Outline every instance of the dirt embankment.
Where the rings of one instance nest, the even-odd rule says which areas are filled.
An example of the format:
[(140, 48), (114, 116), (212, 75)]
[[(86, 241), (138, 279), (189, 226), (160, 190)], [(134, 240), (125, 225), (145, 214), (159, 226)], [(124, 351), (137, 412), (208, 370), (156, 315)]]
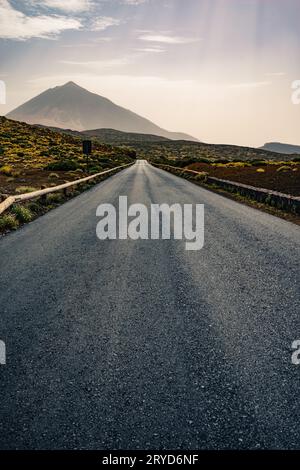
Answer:
[(76, 180), (88, 176), (88, 173), (59, 172), (54, 172), (37, 169), (30, 169), (26, 170), (23, 170), (21, 174), (16, 177), (9, 177), (0, 173), (0, 194), (15, 194), (19, 192), (26, 192), (26, 190), (22, 191), (22, 188), (30, 188), (38, 190), (44, 187), (56, 186), (63, 183)]
[(216, 166), (204, 163), (196, 163), (188, 166), (188, 169), (199, 171), (207, 172), (209, 176), (232, 181), (260, 188), (263, 188), (288, 194), (295, 196), (300, 196), (300, 164), (289, 166), (285, 169), (281, 166), (272, 164), (259, 167), (250, 166), (242, 167), (236, 167)]

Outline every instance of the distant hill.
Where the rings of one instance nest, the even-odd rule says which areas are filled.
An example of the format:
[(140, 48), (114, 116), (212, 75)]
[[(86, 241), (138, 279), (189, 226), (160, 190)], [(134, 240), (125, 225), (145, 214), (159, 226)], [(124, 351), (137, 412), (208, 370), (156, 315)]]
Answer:
[[(10, 165), (14, 168), (42, 168), (53, 162), (67, 160), (78, 160), (80, 164), (84, 164), (86, 160), (83, 158), (82, 143), (83, 136), (79, 133), (59, 132), (43, 126), (35, 126), (22, 122), (7, 119), (7, 118), (0, 116), (0, 168), (4, 165)], [(106, 161), (117, 162), (125, 160), (125, 163), (131, 161), (135, 156), (130, 148), (110, 145), (95, 140), (93, 144), (93, 153), (90, 159), (91, 163), (95, 159), (95, 166), (101, 159)]]
[(82, 131), (84, 132), (73, 131), (69, 129), (51, 128), (53, 131), (71, 135), (82, 139), (89, 138), (94, 139), (100, 143), (114, 145), (124, 145), (133, 149), (137, 152), (137, 157), (143, 159), (170, 158), (177, 162), (186, 160), (197, 161), (205, 159), (222, 162), (225, 161), (244, 161), (255, 160), (260, 161), (264, 160), (269, 161), (288, 161), (291, 159), (290, 154), (276, 152), (262, 148), (255, 148), (232, 145), (220, 144), (209, 144), (201, 142), (182, 140), (173, 140), (154, 135), (119, 132), (112, 129), (101, 129)]
[(132, 143), (141, 142), (166, 142), (172, 140), (165, 137), (154, 135), (149, 134), (131, 133), (119, 131), (112, 129), (97, 129), (93, 130), (86, 130), (80, 134), (98, 138), (101, 142), (106, 143), (120, 143), (124, 144), (128, 143), (128, 144)]
[(8, 113), (7, 118), (31, 124), (41, 124), (48, 127), (66, 128), (78, 131), (83, 131), (87, 129), (113, 129), (124, 132), (156, 135), (175, 140), (189, 140), (196, 141), (198, 140), (186, 134), (171, 132), (161, 128), (150, 121), (131, 111), (117, 105), (108, 99), (99, 95), (92, 93), (72, 82), (69, 82), (64, 85), (49, 89)]
[(267, 143), (263, 146), (260, 149), (278, 153), (286, 154), (290, 155), (291, 154), (300, 154), (300, 146), (295, 145), (291, 145), (277, 142), (273, 142), (271, 143)]
[(30, 125), (26, 123), (12, 120), (0, 116), (0, 194), (15, 194), (19, 188), (25, 188), (23, 192), (31, 188), (39, 189), (43, 187), (60, 184), (107, 169), (128, 163), (132, 163), (135, 159), (136, 155), (134, 151), (126, 146), (109, 145), (95, 140), (93, 144), (93, 152), (88, 161), (82, 150), (82, 135), (70, 135), (66, 132), (56, 132), (46, 127)]
[[(70, 135), (84, 139), (94, 138), (105, 144), (116, 145), (120, 144), (124, 145), (129, 144), (127, 145), (138, 143), (153, 143), (174, 142), (178, 142), (165, 137), (148, 134), (132, 133), (125, 132), (112, 129), (97, 129), (93, 130), (77, 131), (69, 129), (64, 129), (56, 127), (50, 127), (38, 124), (34, 126), (36, 127), (43, 128), (53, 130), (52, 131), (65, 134)], [(192, 141), (188, 141), (191, 142), (196, 143), (198, 142)]]
[(226, 163), (232, 161), (256, 161), (258, 164), (264, 160), (269, 161), (288, 161), (292, 158), (290, 155), (254, 148), (237, 146), (233, 145), (211, 144), (187, 141), (175, 141), (169, 140), (164, 142), (140, 142), (131, 143), (130, 146), (137, 152), (138, 158), (163, 162), (163, 160), (176, 162), (177, 166), (181, 162), (184, 164), (190, 164), (199, 161), (214, 161), (218, 163)]

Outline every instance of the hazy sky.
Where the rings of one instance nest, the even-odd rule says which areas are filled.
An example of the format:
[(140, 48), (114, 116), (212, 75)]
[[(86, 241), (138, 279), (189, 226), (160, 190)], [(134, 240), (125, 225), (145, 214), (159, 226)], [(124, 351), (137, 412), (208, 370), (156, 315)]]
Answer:
[(168, 130), (187, 132), (206, 142), (258, 146), (268, 141), (279, 141), (300, 145), (300, 106), (293, 105), (291, 99), (291, 83), (300, 78), (300, 0), (60, 0), (0, 0), (0, 79), (7, 83), (7, 105), (0, 105), (0, 115), (5, 113), (47, 88), (62, 84), (70, 80), (148, 118)]

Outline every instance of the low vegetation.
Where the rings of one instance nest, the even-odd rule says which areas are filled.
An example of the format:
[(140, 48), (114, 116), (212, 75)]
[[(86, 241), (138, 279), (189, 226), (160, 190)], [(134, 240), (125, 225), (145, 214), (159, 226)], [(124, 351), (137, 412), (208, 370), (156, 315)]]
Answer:
[(0, 233), (3, 232), (10, 230), (15, 230), (18, 228), (19, 224), (18, 220), (16, 219), (15, 215), (11, 214), (5, 214), (1, 216), (0, 217)]
[(11, 211), (12, 213), (18, 221), (22, 223), (26, 223), (31, 221), (33, 217), (33, 215), (30, 209), (27, 207), (21, 205), (17, 205), (12, 206)]
[(287, 161), (295, 159), (299, 160), (299, 156), (295, 155), (294, 156), (276, 153), (260, 149), (228, 145), (217, 145), (194, 142), (182, 141), (167, 141), (165, 142), (146, 142), (142, 143), (138, 142), (129, 144), (137, 151), (138, 158), (151, 160), (158, 163), (175, 162), (183, 165), (190, 164), (197, 162), (222, 164), (233, 163), (238, 163), (240, 166), (244, 161), (247, 165), (248, 161), (254, 166), (262, 166), (265, 161)]
[[(260, 188), (268, 189), (296, 196), (300, 196), (300, 161), (297, 159), (289, 161), (255, 160), (241, 161), (243, 162), (233, 161), (227, 162), (211, 161), (200, 159), (198, 160), (193, 158), (176, 161), (169, 159), (160, 159), (159, 163), (178, 167), (184, 169), (190, 169), (212, 177), (236, 182)], [(155, 159), (152, 163), (158, 163)]]
[[(225, 180), (220, 178), (216, 179), (210, 178), (208, 172), (203, 172), (189, 171), (189, 168), (183, 170), (179, 167), (170, 165), (161, 167), (176, 175), (192, 181), (197, 184), (197, 183), (206, 188), (230, 198), (260, 209), (300, 225), (300, 205), (298, 199), (294, 198), (271, 191), (269, 193), (250, 186), (252, 185), (235, 184), (229, 179)], [(257, 173), (257, 169), (253, 168)]]
[[(71, 181), (134, 161), (136, 158), (149, 160), (153, 163), (170, 165), (185, 169), (190, 169), (198, 172), (198, 176), (184, 176), (205, 184), (209, 176), (281, 192), (295, 196), (300, 196), (300, 157), (296, 155), (284, 155), (260, 149), (227, 145), (214, 145), (185, 141), (156, 141), (143, 135), (138, 141), (123, 142), (119, 135), (117, 142), (101, 142), (98, 137), (91, 137), (93, 141), (93, 153), (88, 159), (82, 153), (82, 140), (86, 136), (38, 126), (34, 126), (0, 117), (0, 195), (19, 194), (34, 191), (45, 187), (54, 186)], [(31, 221), (36, 217), (68, 199), (67, 194), (55, 193), (36, 201), (31, 201), (26, 204), (16, 205), (0, 217), (0, 232), (16, 229), (19, 225)], [(89, 188), (90, 184), (80, 187), (80, 191)], [(73, 189), (71, 194), (75, 195), (79, 193), (78, 189)]]
[[(82, 138), (41, 127), (34, 126), (0, 117), (0, 195), (2, 199), (11, 194), (20, 194), (33, 192), (42, 188), (54, 186), (79, 179), (102, 171), (133, 162), (136, 155), (134, 150), (125, 146), (116, 146), (94, 142), (92, 155), (87, 159), (82, 152)], [(0, 215), (0, 234), (17, 229), (20, 225), (30, 222), (40, 215), (55, 207), (93, 185), (93, 183), (88, 183), (80, 187), (72, 188), (66, 192), (52, 193), (38, 199), (20, 204), (16, 204)]]
[(32, 187), (36, 189), (51, 185), (51, 183), (59, 184), (121, 165), (132, 162), (136, 156), (135, 150), (124, 145), (110, 145), (94, 140), (92, 155), (87, 159), (82, 152), (82, 137), (54, 131), (44, 127), (34, 126), (0, 117), (0, 194), (15, 194), (16, 190), (23, 187)]
[[(16, 229), (22, 225), (32, 221), (39, 216), (58, 206), (85, 191), (91, 188), (96, 184), (108, 178), (110, 175), (115, 173), (115, 171), (102, 175), (98, 175), (94, 178), (88, 181), (71, 186), (52, 193), (44, 194), (29, 200), (16, 203), (9, 207), (5, 212), (0, 215), (0, 236)], [(24, 186), (21, 190), (25, 190)]]

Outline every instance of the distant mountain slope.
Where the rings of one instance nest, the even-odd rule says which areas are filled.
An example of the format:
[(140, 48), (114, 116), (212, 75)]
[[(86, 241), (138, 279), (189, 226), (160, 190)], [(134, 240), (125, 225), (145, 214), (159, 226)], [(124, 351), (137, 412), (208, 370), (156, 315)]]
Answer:
[[(112, 129), (99, 129), (91, 130), (79, 131), (68, 129), (64, 129), (56, 127), (51, 127), (38, 124), (34, 126), (36, 127), (43, 128), (52, 130), (52, 131), (70, 135), (81, 138), (82, 139), (95, 138), (101, 142), (107, 144), (120, 144), (124, 145), (125, 144), (154, 143), (175, 142), (179, 142), (165, 137), (150, 134), (130, 133), (116, 130)], [(189, 142), (197, 144), (201, 142), (189, 141), (185, 141), (179, 141), (182, 142)]]
[(49, 89), (7, 114), (7, 118), (32, 124), (41, 124), (50, 127), (68, 128), (73, 130), (82, 131), (88, 129), (113, 129), (126, 132), (156, 135), (175, 140), (189, 140), (196, 141), (198, 140), (185, 134), (170, 132), (161, 128), (150, 121), (130, 111), (115, 104), (106, 98), (88, 91), (72, 82), (69, 82), (64, 85)]
[[(152, 135), (120, 132), (112, 129), (104, 129), (88, 130), (81, 132), (65, 129), (51, 127), (50, 129), (56, 132), (71, 135), (83, 139), (87, 139), (91, 138), (104, 145), (125, 145), (135, 150), (139, 158), (143, 159), (156, 158), (174, 159), (178, 162), (188, 159), (196, 162), (203, 159), (216, 160), (220, 162), (229, 161), (245, 161), (254, 160), (259, 161), (263, 160), (270, 161), (289, 161), (291, 158), (290, 154), (274, 152), (263, 148), (255, 148), (232, 145), (220, 144), (209, 144), (201, 142), (182, 140), (174, 140)], [(46, 127), (40, 125), (36, 127)]]
[(291, 145), (277, 142), (273, 142), (271, 143), (266, 143), (263, 147), (262, 145), (261, 149), (269, 151), (274, 152), (285, 154), (300, 154), (300, 146), (295, 145)]
[(208, 144), (199, 142), (183, 141), (175, 141), (169, 140), (164, 142), (139, 142), (131, 143), (130, 147), (135, 149), (140, 159), (150, 159), (161, 163), (176, 162), (176, 165), (181, 166), (181, 163), (185, 165), (201, 161), (213, 161), (217, 163), (225, 163), (233, 161), (255, 161), (259, 165), (263, 160), (270, 161), (287, 161), (291, 160), (291, 156), (286, 154), (281, 154), (256, 148), (244, 147), (232, 145), (212, 144)]
[(129, 143), (144, 142), (167, 142), (171, 140), (165, 137), (155, 135), (147, 134), (135, 133), (131, 133), (119, 131), (112, 129), (97, 129), (93, 130), (87, 130), (82, 132), (81, 134), (97, 138), (101, 141), (105, 143), (120, 143), (124, 144), (126, 143), (131, 144)]

